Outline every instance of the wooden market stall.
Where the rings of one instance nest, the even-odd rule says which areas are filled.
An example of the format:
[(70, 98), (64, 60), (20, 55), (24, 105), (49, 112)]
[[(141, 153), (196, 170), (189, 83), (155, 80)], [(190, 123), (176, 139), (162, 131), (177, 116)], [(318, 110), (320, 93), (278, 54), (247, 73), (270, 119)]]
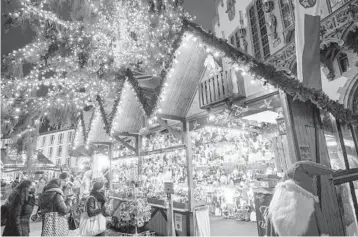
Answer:
[[(137, 163), (132, 164), (138, 167), (137, 179), (133, 179), (134, 189), (143, 194), (150, 189), (156, 190), (156, 194), (148, 192), (142, 196), (148, 198), (147, 203), (152, 207), (151, 218), (147, 226), (150, 230), (163, 235), (167, 234), (168, 209), (165, 200), (165, 194), (157, 182), (174, 181), (174, 193), (180, 200), (173, 205), (174, 221), (176, 235), (193, 235), (198, 234), (194, 224), (196, 211), (206, 205), (194, 199), (197, 186), (206, 186), (195, 174), (195, 170), (206, 169), (212, 165), (216, 167), (227, 166), (243, 167), (258, 171), (260, 161), (266, 169), (249, 175), (253, 190), (259, 236), (265, 234), (265, 217), (274, 186), (280, 177), (269, 173), (282, 173), (292, 164), (301, 160), (309, 160), (331, 167), (325, 136), (326, 132), (320, 117), (324, 113), (329, 113), (337, 126), (338, 146), (345, 152), (345, 145), (339, 125), (347, 122), (353, 128), (358, 118), (340, 104), (331, 100), (324, 93), (303, 86), (295, 77), (257, 60), (236, 48), (206, 32), (194, 23), (185, 21), (184, 30), (179, 38), (172, 62), (168, 63), (166, 72), (162, 74), (163, 78), (148, 97), (138, 79), (128, 70), (122, 90), (109, 117), (110, 136), (122, 145), (122, 149), (128, 149), (116, 160), (136, 159)], [(342, 204), (339, 200), (335, 185), (328, 177), (321, 176), (315, 183), (317, 196), (319, 197), (324, 216), (328, 223), (330, 235), (344, 235), (346, 231), (341, 212)], [(205, 153), (205, 147), (218, 150), (222, 144), (230, 144), (231, 148), (225, 152), (224, 162), (210, 162), (209, 166), (201, 166), (198, 157)], [(350, 185), (355, 211), (358, 214), (357, 200), (352, 187), (354, 178), (346, 180)], [(243, 155), (236, 164), (232, 158), (233, 149), (238, 149)], [(223, 136), (228, 130), (233, 132), (229, 137)], [(343, 152), (344, 159), (347, 160), (347, 154)], [(339, 175), (334, 180), (342, 180)], [(248, 149), (240, 143), (247, 144)], [(357, 149), (357, 141), (353, 141)], [(121, 166), (123, 170), (129, 166)], [(155, 183), (150, 187), (150, 181)], [(259, 200), (264, 195), (263, 202)], [(197, 148), (204, 147), (204, 151)], [(209, 126), (209, 131), (205, 130)]]

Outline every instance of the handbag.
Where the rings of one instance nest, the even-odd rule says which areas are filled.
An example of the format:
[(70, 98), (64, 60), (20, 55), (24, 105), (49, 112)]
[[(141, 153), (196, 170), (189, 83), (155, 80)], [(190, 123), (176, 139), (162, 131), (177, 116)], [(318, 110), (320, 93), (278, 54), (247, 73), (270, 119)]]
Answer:
[[(107, 221), (105, 217), (104, 217), (102, 213), (95, 216), (91, 217), (88, 216), (87, 210), (81, 214), (80, 225), (79, 227), (80, 231), (80, 235), (83, 236), (93, 236), (97, 235), (106, 231), (106, 223)], [(87, 198), (86, 203), (86, 205), (88, 200), (91, 196)], [(97, 199), (96, 202), (97, 204)]]
[(6, 225), (9, 213), (8, 206), (6, 202), (5, 204), (1, 205), (1, 226), (5, 226)]
[(80, 220), (77, 218), (76, 218), (74, 213), (72, 212), (71, 211), (69, 218), (68, 217), (68, 222), (69, 230), (75, 230), (79, 228)]
[[(50, 213), (45, 213), (43, 224), (42, 232), (41, 236), (67, 236), (69, 231), (68, 221), (66, 217), (67, 216), (62, 216), (57, 213), (59, 212), (48, 212)], [(54, 204), (54, 200), (53, 202), (52, 200), (53, 206)], [(56, 197), (56, 194), (53, 199)]]

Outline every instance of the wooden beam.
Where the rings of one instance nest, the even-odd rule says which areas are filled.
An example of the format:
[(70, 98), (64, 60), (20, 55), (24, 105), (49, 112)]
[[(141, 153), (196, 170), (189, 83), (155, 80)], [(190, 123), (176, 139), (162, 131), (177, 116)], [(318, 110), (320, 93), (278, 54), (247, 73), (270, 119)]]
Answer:
[(183, 117), (173, 115), (165, 114), (157, 114), (157, 117), (163, 119), (168, 120), (179, 121), (183, 123), (185, 122), (185, 118)]
[(113, 152), (113, 143), (111, 143), (108, 147), (108, 153), (110, 165), (109, 170), (109, 181), (108, 179), (109, 185), (109, 190), (112, 191), (113, 187), (113, 178), (112, 174), (113, 174), (112, 170), (112, 166)]
[(137, 137), (138, 135), (138, 134), (126, 132), (121, 132), (123, 133), (115, 133), (114, 136), (118, 136), (131, 137)]
[(352, 169), (340, 171), (335, 172), (335, 174), (333, 174), (333, 180), (335, 185), (339, 185), (345, 183), (358, 180), (358, 168), (353, 168), (355, 169)]
[(178, 139), (181, 139), (182, 136), (181, 136), (180, 132), (175, 131), (174, 129), (167, 124), (167, 122), (162, 119), (158, 117), (157, 120), (160, 125), (168, 130), (172, 135)]
[[(137, 138), (136, 136), (136, 143), (135, 141), (136, 147), (136, 154), (138, 157), (138, 177), (141, 177), (142, 169), (142, 163), (143, 159), (141, 154), (142, 144), (142, 136), (138, 136)], [(139, 181), (141, 181), (140, 179)]]
[(194, 208), (193, 204), (194, 200), (193, 191), (194, 193), (193, 176), (193, 172), (192, 153), (192, 145), (191, 138), (189, 130), (189, 121), (185, 121), (183, 124), (183, 137), (184, 143), (186, 147), (186, 151), (187, 171), (187, 176), (188, 188), (189, 208), (191, 212)]
[(129, 144), (123, 139), (117, 136), (114, 136), (115, 139), (120, 142), (129, 149), (135, 152), (136, 152), (136, 151), (135, 147), (134, 147)]

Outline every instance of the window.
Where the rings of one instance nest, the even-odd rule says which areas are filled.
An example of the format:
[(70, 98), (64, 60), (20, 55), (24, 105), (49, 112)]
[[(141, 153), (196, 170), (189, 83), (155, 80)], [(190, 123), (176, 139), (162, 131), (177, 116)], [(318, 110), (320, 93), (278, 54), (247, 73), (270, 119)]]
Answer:
[(55, 135), (51, 135), (50, 144), (53, 145), (55, 140)]
[(283, 25), (283, 29), (285, 30), (290, 27), (294, 24), (294, 17), (293, 0), (280, 0), (280, 5), (282, 20)]
[(50, 147), (49, 150), (49, 158), (51, 158), (53, 154), (53, 147)]
[(58, 149), (57, 156), (60, 157), (62, 156), (62, 150), (63, 152), (62, 146), (59, 146)]
[(42, 146), (41, 144), (42, 147), (45, 146), (46, 140), (46, 136), (43, 136), (42, 139)]
[(68, 143), (71, 143), (72, 141), (72, 132), (71, 130), (68, 134)]
[(348, 55), (344, 53), (340, 53), (337, 58), (338, 63), (340, 70), (341, 74), (343, 74), (343, 73), (348, 71), (349, 65), (349, 61), (347, 56)]
[(270, 56), (270, 52), (268, 36), (266, 25), (265, 13), (264, 13), (262, 0), (256, 0), (253, 5), (249, 8), (249, 19), (251, 30), (253, 44), (254, 56), (258, 59), (265, 59)]
[(67, 158), (67, 162), (66, 163), (69, 168), (71, 165), (71, 158)]
[(58, 144), (63, 144), (63, 135), (65, 134), (61, 133), (58, 135)]
[(240, 31), (239, 27), (238, 29), (234, 31), (230, 37), (230, 44), (238, 48), (240, 48), (240, 34), (239, 29)]
[(350, 0), (327, 0), (328, 2), (329, 7), (331, 12), (335, 11), (336, 10), (342, 6), (345, 5), (343, 4), (347, 2)]
[(56, 165), (59, 166), (61, 165), (61, 159), (57, 159), (56, 161)]

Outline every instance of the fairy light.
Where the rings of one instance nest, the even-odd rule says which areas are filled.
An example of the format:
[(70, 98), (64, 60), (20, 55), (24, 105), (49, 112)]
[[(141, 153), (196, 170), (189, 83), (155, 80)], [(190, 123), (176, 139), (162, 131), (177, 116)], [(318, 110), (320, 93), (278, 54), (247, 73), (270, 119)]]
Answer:
[[(52, 2), (43, 1), (37, 4), (27, 0), (21, 2), (20, 9), (8, 15), (14, 23), (32, 18), (36, 19), (36, 29), (37, 37), (33, 42), (8, 54), (3, 61), (8, 71), (1, 84), (3, 105), (14, 106), (21, 109), (20, 114), (32, 113), (36, 111), (42, 115), (51, 115), (52, 111), (68, 110), (70, 107), (80, 111), (87, 106), (95, 106), (95, 99), (97, 95), (106, 98), (120, 83), (109, 76), (123, 68), (130, 68), (140, 62), (141, 70), (153, 75), (160, 75), (166, 62), (172, 57), (174, 42), (178, 33), (182, 28), (182, 17), (189, 17), (183, 10), (181, 6), (177, 6), (171, 1), (164, 1), (165, 11), (158, 13), (149, 11), (149, 6), (146, 2), (138, 0), (130, 1), (99, 1), (83, 4), (78, 12), (74, 12), (75, 17), (83, 12), (90, 13), (89, 16), (84, 16), (82, 21), (66, 21), (59, 18), (56, 13), (51, 11), (51, 7), (46, 6)], [(35, 65), (28, 75), (22, 76), (22, 66), (25, 62)], [(66, 52), (63, 57), (58, 54), (59, 49)], [(38, 97), (42, 89), (46, 90), (45, 95)], [(56, 34), (51, 33), (52, 29), (56, 29)], [(10, 113), (16, 113), (15, 109), (13, 109)]]

